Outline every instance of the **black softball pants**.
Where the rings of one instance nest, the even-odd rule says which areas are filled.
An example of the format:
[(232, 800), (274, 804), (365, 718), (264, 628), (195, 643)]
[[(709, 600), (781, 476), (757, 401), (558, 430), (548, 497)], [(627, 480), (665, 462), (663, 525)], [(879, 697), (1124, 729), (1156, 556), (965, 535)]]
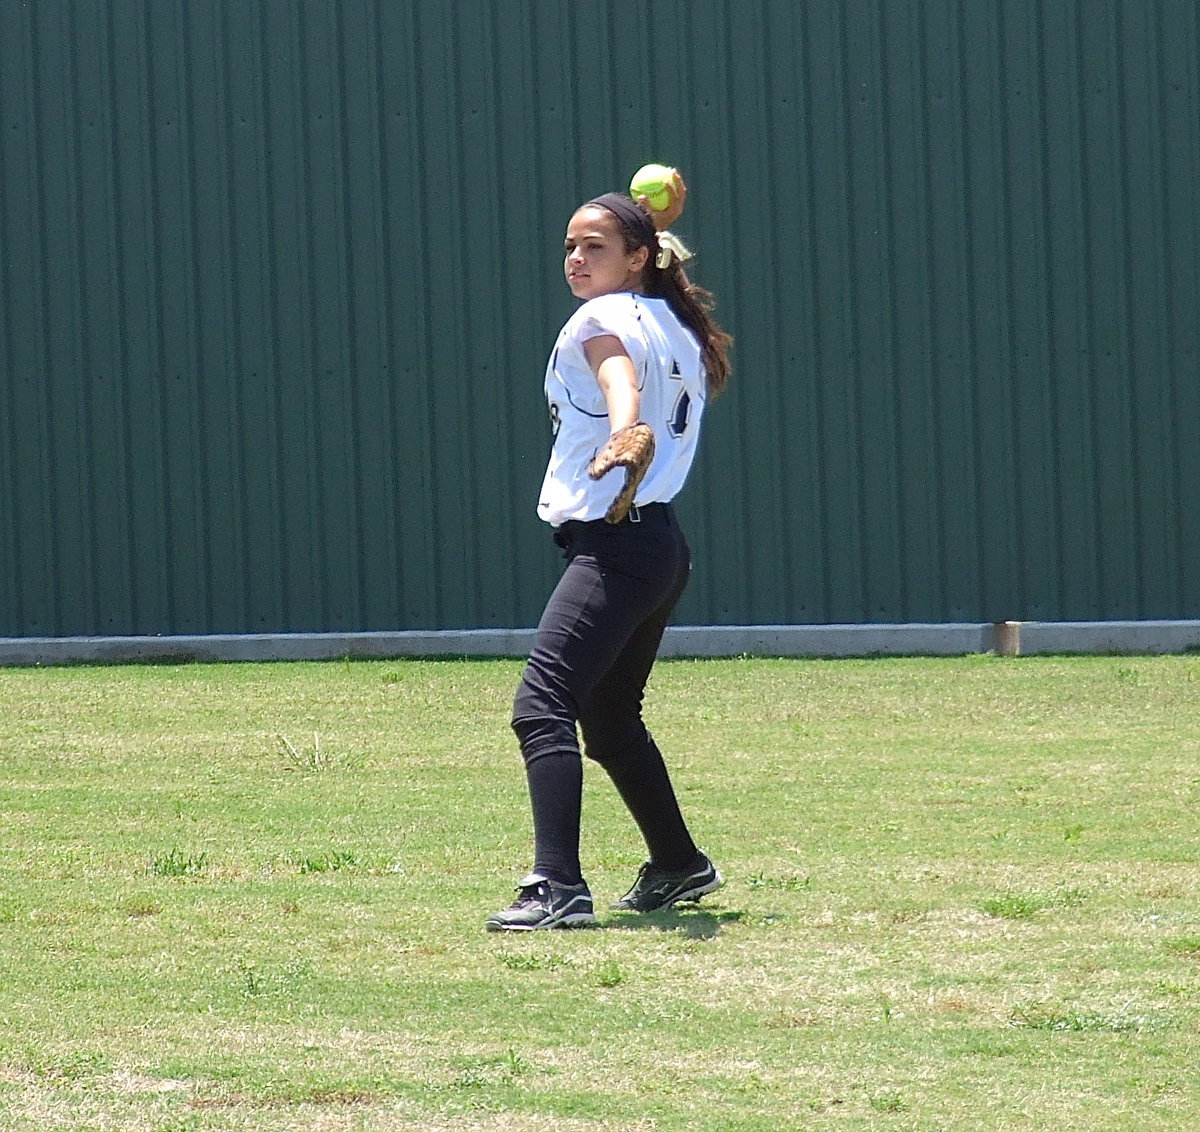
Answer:
[(687, 584), (691, 554), (670, 504), (651, 504), (635, 510), (622, 524), (567, 522), (555, 532), (555, 540), (564, 550), (568, 564), (544, 611), (514, 704), (512, 724), (526, 765), (533, 814), (535, 846), (534, 872), (568, 885), (580, 881), (579, 839), (582, 785), (581, 732), (584, 752), (606, 770), (644, 837), (652, 861), (666, 869), (689, 865), (698, 853), (680, 811), (663, 758), (641, 717), (644, 690), (670, 615)]

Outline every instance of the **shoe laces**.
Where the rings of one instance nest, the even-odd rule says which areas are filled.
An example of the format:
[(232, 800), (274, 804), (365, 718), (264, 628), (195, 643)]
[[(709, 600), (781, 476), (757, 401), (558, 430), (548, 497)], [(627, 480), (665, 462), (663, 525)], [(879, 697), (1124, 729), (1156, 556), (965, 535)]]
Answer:
[(531, 903), (549, 902), (551, 895), (548, 882), (542, 879), (532, 883), (518, 886), (516, 890), (517, 898), (510, 907), (515, 908), (521, 908)]
[(655, 874), (659, 874), (657, 883), (661, 883), (662, 877), (661, 870), (657, 870), (651, 861), (645, 861), (641, 866), (634, 882), (626, 896), (628, 897), (652, 888)]

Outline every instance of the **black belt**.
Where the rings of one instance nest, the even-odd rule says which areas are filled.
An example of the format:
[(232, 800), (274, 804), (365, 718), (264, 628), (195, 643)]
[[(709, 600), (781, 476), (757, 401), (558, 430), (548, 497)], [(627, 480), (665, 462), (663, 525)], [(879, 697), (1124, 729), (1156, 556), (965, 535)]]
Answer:
[(625, 518), (616, 524), (610, 524), (604, 519), (587, 521), (569, 520), (554, 530), (554, 542), (561, 547), (566, 547), (578, 532), (587, 528), (620, 528), (627, 525), (644, 524), (654, 526), (666, 526), (674, 523), (674, 512), (671, 503), (654, 502), (633, 507)]
[(639, 506), (633, 506), (625, 518), (618, 525), (625, 523), (635, 524), (645, 522), (656, 524), (666, 524), (671, 522), (673, 517), (673, 509), (669, 503), (649, 503)]

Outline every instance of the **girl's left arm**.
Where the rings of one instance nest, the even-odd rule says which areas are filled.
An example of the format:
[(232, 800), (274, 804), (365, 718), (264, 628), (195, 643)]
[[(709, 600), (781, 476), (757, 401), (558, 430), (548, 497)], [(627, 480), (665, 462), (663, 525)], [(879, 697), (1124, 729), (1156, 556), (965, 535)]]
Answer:
[(610, 423), (610, 433), (639, 421), (640, 397), (634, 365), (620, 339), (613, 335), (602, 335), (588, 339), (583, 344), (584, 353), (604, 396)]

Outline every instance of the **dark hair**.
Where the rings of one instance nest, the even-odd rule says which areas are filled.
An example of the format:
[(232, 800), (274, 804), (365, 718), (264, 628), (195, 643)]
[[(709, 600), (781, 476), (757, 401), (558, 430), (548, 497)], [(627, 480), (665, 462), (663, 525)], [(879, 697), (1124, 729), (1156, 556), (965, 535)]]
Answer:
[(591, 201), (586, 205), (605, 208), (616, 217), (627, 251), (645, 247), (650, 251), (644, 273), (646, 294), (665, 299), (681, 321), (695, 333), (700, 342), (708, 390), (712, 397), (724, 391), (731, 369), (728, 353), (734, 339), (711, 317), (716, 302), (710, 292), (690, 282), (679, 259), (673, 254), (666, 269), (657, 266), (658, 245), (652, 218), (632, 199), (621, 194), (611, 193)]

